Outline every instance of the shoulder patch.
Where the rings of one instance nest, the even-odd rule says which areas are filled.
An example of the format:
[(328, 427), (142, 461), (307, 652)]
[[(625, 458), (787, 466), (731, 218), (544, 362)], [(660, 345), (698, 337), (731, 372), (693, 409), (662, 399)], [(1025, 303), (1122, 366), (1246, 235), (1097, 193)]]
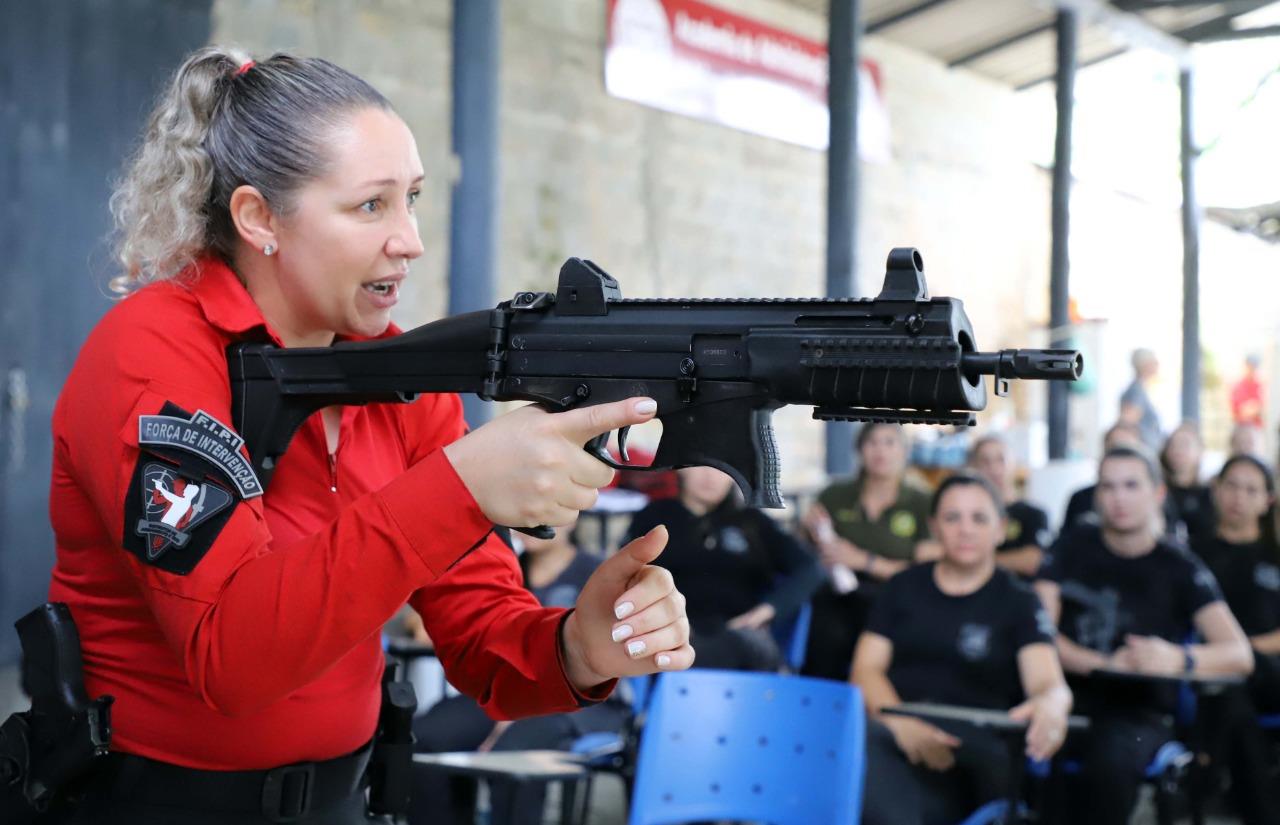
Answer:
[(189, 573), (212, 545), (233, 512), (234, 494), (210, 478), (188, 479), (178, 467), (144, 453), (139, 459), (125, 501), (124, 547), (146, 564), (180, 575)]
[(167, 403), (161, 414), (139, 416), (138, 446), (146, 446), (179, 449), (203, 458), (211, 464), (235, 487), (241, 498), (245, 499), (263, 495), (263, 488), (250, 463), (239, 451), (245, 441), (229, 427), (201, 410), (189, 414), (172, 404)]
[(139, 456), (124, 501), (123, 547), (144, 563), (181, 576), (190, 573), (212, 546), (233, 513), (237, 500), (262, 495), (262, 487), (251, 467), (239, 450), (244, 441), (225, 425), (200, 410), (191, 415), (170, 402), (156, 415), (139, 415)]
[(893, 513), (889, 522), (889, 528), (892, 534), (900, 538), (910, 538), (916, 536), (918, 525), (915, 515), (911, 512), (907, 510), (900, 510)]

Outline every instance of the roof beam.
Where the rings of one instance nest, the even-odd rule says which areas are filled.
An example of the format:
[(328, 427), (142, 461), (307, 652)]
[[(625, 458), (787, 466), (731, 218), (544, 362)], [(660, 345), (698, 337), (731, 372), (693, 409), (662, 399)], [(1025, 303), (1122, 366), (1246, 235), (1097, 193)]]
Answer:
[[(953, 68), (974, 62), (1037, 35), (1054, 30), (1054, 23), (1049, 21), (1010, 35), (954, 58), (948, 62), (948, 67)], [(1123, 11), (1134, 11), (1170, 7), (1189, 7), (1209, 5), (1218, 3), (1222, 0), (1114, 0), (1113, 6)], [(1258, 0), (1231, 0), (1223, 5), (1235, 13), (1242, 13), (1259, 8)], [(1260, 33), (1252, 36), (1270, 36)]]
[(1243, 14), (1269, 4), (1272, 0), (1266, 0), (1262, 3), (1256, 0), (1199, 0), (1114, 0), (1114, 5), (1124, 11), (1139, 11), (1166, 8), (1187, 8), (1199, 6), (1220, 6), (1223, 11), (1222, 16)]
[(1175, 7), (1188, 7), (1212, 5), (1217, 4), (1220, 0), (1115, 0), (1114, 5), (1118, 8), (1127, 11), (1133, 11)]
[(1188, 43), (1154, 25), (1138, 15), (1122, 11), (1101, 0), (1052, 0), (1052, 5), (1058, 9), (1073, 10), (1078, 14), (1082, 25), (1099, 25), (1121, 38), (1128, 48), (1142, 47), (1154, 50), (1170, 57), (1181, 67), (1189, 66), (1191, 61), (1190, 47)]
[[(1272, 4), (1276, 0), (1244, 0), (1239, 3), (1231, 3), (1223, 6), (1231, 11), (1217, 17), (1171, 33), (1170, 37), (1179, 42), (1183, 43), (1184, 49), (1190, 50), (1190, 43), (1211, 41), (1215, 37), (1230, 41), (1239, 32), (1252, 32), (1243, 37), (1268, 37), (1280, 35), (1280, 31), (1263, 33), (1268, 29), (1280, 27), (1267, 26), (1239, 29), (1231, 28), (1231, 21), (1240, 16)], [(1091, 59), (1080, 61), (1080, 68), (1089, 67), (1120, 55), (1129, 50), (1129, 46), (1123, 46)], [(1053, 74), (1047, 74), (1030, 81), (1019, 83), (1014, 90), (1020, 92), (1053, 80)]]
[(1188, 38), (1194, 42), (1209, 42), (1270, 37), (1280, 36), (1280, 25), (1271, 25), (1252, 28), (1233, 29), (1229, 28), (1223, 31), (1198, 37)]
[(1249, 4), (1226, 13), (1214, 18), (1176, 32), (1177, 36), (1191, 42), (1200, 42), (1273, 36), (1280, 27), (1272, 25), (1255, 27), (1250, 29), (1232, 29), (1232, 22), (1236, 17), (1269, 4), (1270, 0), (1253, 0)]
[(865, 33), (873, 34), (907, 20), (952, 0), (922, 0), (920, 2), (873, 22), (866, 24)]
[(1275, 0), (1238, 0), (1238, 2), (1225, 4), (1223, 13), (1216, 17), (1182, 29), (1173, 33), (1176, 37), (1189, 42), (1199, 42), (1216, 35), (1238, 31), (1231, 28), (1232, 21), (1237, 17), (1262, 8), (1271, 4)]
[(1011, 46), (1036, 35), (1054, 30), (1054, 23), (1050, 21), (1008, 36), (977, 49), (954, 58), (947, 63), (949, 68), (965, 65)]
[(1214, 35), (1199, 38), (1198, 42), (1206, 42), (1216, 40), (1251, 40), (1255, 37), (1273, 37), (1280, 36), (1280, 26), (1259, 26), (1252, 28), (1234, 28), (1227, 32), (1223, 32), (1219, 35)]

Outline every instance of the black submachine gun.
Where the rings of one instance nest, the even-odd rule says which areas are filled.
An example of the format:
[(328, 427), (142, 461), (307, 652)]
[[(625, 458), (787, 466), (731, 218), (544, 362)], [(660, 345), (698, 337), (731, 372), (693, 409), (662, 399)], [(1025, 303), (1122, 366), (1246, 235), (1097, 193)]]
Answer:
[[(529, 400), (556, 411), (644, 395), (656, 400), (663, 431), (651, 468), (615, 462), (606, 449), (607, 433), (585, 448), (615, 469), (667, 469), (698, 465), (716, 466), (734, 478), (750, 506), (783, 507), (770, 414), (784, 404), (812, 405), (816, 419), (969, 425), (987, 402), (983, 375), (994, 375), (997, 395), (1006, 395), (1009, 378), (1078, 380), (1084, 364), (1080, 352), (1061, 349), (978, 352), (975, 335), (959, 299), (928, 297), (921, 255), (913, 248), (895, 248), (889, 255), (883, 288), (875, 299), (622, 299), (617, 281), (590, 261), (571, 257), (561, 268), (556, 292), (521, 292), (494, 308), (438, 320), (386, 340), (341, 343), (325, 348), (278, 348), (268, 344), (236, 344), (228, 352), (235, 427), (246, 442), (255, 468), (264, 486), (300, 424), (322, 406), (410, 401), (420, 392), (469, 392), (491, 400)], [(618, 434), (622, 462), (627, 462), (625, 429)]]

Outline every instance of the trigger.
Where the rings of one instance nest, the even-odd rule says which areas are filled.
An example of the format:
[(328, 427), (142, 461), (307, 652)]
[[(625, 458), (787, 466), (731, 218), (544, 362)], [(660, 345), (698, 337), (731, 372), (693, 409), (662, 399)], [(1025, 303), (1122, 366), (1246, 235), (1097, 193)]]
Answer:
[[(604, 433), (589, 440), (583, 449), (608, 466), (616, 470), (630, 469), (627, 465), (617, 463), (607, 451), (609, 433)], [(625, 449), (622, 454), (624, 460), (626, 460)]]
[(628, 425), (621, 428), (618, 432), (618, 436), (619, 452), (622, 462), (629, 464), (630, 460), (627, 448), (627, 442), (631, 426)]

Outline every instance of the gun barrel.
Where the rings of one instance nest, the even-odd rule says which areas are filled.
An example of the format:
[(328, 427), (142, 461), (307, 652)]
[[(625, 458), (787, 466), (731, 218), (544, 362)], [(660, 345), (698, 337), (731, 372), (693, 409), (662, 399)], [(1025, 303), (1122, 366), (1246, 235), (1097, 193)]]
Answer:
[(1050, 380), (1078, 380), (1083, 370), (1083, 357), (1079, 351), (1066, 349), (1007, 349), (996, 352), (967, 352), (962, 355), (962, 369), (967, 378), (975, 382), (981, 375), (995, 375), (1002, 379), (1008, 378)]

